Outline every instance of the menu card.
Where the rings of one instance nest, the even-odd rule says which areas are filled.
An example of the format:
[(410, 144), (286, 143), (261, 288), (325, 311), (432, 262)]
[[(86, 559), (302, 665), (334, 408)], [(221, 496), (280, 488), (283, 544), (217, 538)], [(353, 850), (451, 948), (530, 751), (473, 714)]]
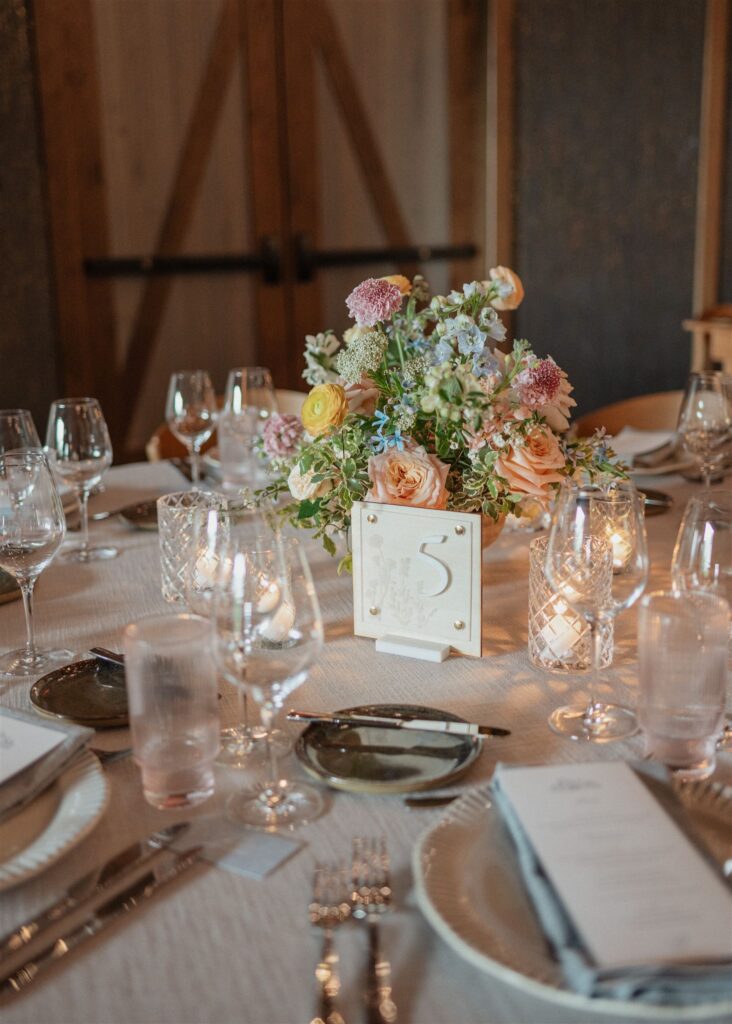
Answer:
[(500, 791), (508, 799), (542, 867), (598, 968), (608, 969), (646, 965), (732, 961), (732, 892), (629, 766), (623, 763), (594, 763), (559, 766), (521, 767), (500, 766)]
[(66, 740), (65, 733), (5, 714), (0, 710), (0, 786), (4, 783), (46, 755)]

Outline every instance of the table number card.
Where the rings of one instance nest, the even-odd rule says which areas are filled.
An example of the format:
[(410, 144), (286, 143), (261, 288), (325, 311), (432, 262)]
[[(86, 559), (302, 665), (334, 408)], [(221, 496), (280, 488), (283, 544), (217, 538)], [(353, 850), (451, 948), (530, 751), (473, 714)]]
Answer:
[(441, 661), (451, 647), (463, 654), (479, 657), (481, 653), (481, 517), (475, 514), (448, 512), (366, 502), (355, 502), (352, 511), (353, 576), (354, 596), (354, 633), (382, 641), (381, 650)]

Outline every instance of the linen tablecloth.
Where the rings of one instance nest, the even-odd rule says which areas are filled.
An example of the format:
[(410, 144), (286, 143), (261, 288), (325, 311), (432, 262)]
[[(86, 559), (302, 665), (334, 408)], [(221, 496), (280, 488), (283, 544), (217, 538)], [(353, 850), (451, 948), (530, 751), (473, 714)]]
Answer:
[[(396, 910), (383, 921), (383, 942), (392, 965), (394, 994), (402, 1024), (504, 1024), (587, 1021), (587, 1014), (572, 1014), (494, 980), (460, 959), (434, 932), (421, 915), (412, 896), (411, 854), (417, 837), (445, 812), (441, 810), (407, 811), (400, 797), (375, 797), (329, 792), (325, 816), (295, 834), (307, 845), (266, 880), (257, 882), (210, 866), (198, 868), (37, 981), (26, 993), (0, 1008), (3, 1024), (295, 1024), (315, 1017), (315, 970), (322, 935), (313, 932), (306, 920), (314, 861), (348, 858), (352, 834), (386, 835), (391, 853)], [(487, 780), (496, 761), (530, 763), (638, 757), (641, 739), (597, 746), (564, 740), (548, 730), (546, 715), (561, 702), (585, 700), (584, 679), (551, 675), (533, 667), (527, 655), (528, 534), (506, 531), (485, 554), (484, 609), (485, 656), (481, 659), (452, 658), (440, 665), (375, 653), (373, 641), (352, 636), (351, 577), (337, 577), (333, 560), (311, 543), (311, 563), (325, 621), (326, 644), (315, 671), (291, 700), (292, 706), (327, 710), (367, 702), (422, 703), (451, 710), (469, 719), (512, 728), (511, 738), (489, 743), (463, 784)], [(118, 520), (91, 525), (93, 539), (120, 546), (119, 559), (79, 566), (54, 563), (41, 576), (36, 593), (36, 622), (39, 642), (84, 651), (95, 644), (119, 649), (122, 628), (131, 620), (171, 610), (161, 598), (157, 533), (131, 532)], [(144, 803), (137, 768), (129, 759), (107, 766), (112, 795), (106, 815), (91, 835), (46, 873), (0, 896), (0, 932), (39, 909), (79, 875), (126, 845), (171, 820)], [(179, 474), (166, 463), (113, 468), (106, 477), (106, 492), (92, 501), (93, 510), (118, 507), (129, 500), (186, 487)], [(672, 543), (690, 486), (674, 477), (653, 481), (674, 495), (674, 509), (648, 521), (652, 569), (649, 589), (668, 585)], [(636, 614), (633, 608), (617, 620), (615, 658), (601, 696), (635, 705), (637, 691)], [(354, 924), (338, 932), (343, 984), (342, 1011), (348, 1024), (365, 1019), (361, 998), (367, 932)], [(18, 602), (0, 607), (0, 649), (20, 645), (24, 636), (22, 609)], [(218, 768), (216, 797), (201, 809), (202, 815), (218, 811), (229, 792), (253, 775)], [(10, 684), (0, 695), (0, 704), (28, 709), (28, 682)], [(97, 746), (128, 746), (130, 734), (122, 730), (97, 734)], [(227, 685), (222, 704), (225, 723), (235, 715), (236, 697)], [(718, 778), (732, 781), (732, 757), (720, 755)], [(299, 776), (299, 764), (289, 757), (285, 768)]]

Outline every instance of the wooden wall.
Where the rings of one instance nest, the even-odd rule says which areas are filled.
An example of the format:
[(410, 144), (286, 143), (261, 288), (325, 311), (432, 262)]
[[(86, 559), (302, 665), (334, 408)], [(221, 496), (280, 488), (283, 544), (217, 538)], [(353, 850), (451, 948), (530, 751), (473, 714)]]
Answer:
[(518, 0), (516, 15), (516, 166), (515, 171), (516, 263), (529, 296), (515, 318), (518, 334), (528, 336), (539, 352), (552, 354), (574, 381), (579, 408), (588, 410), (633, 394), (681, 387), (689, 368), (690, 344), (680, 322), (692, 310), (692, 296), (701, 77), (705, 4), (675, 0)]
[(22, 0), (0, 4), (0, 407), (30, 407), (40, 433), (44, 432), (49, 403), (57, 394), (59, 380), (47, 239), (47, 228), (32, 56), (31, 26), (28, 17), (28, 5)]
[[(723, 208), (724, 212), (723, 221), (719, 300), (723, 303), (732, 304), (732, 75), (728, 71), (726, 99), (726, 127), (724, 180), (725, 184)], [(729, 21), (727, 54), (728, 68), (732, 58), (732, 16)]]

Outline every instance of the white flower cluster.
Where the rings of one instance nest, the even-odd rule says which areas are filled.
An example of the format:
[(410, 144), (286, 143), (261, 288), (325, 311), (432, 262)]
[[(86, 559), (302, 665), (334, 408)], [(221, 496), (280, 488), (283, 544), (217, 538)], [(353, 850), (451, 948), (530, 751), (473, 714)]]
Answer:
[(335, 354), (339, 347), (340, 343), (336, 335), (331, 330), (313, 335), (306, 335), (305, 359), (306, 367), (302, 376), (311, 387), (319, 384), (336, 382), (338, 374), (335, 368)]

